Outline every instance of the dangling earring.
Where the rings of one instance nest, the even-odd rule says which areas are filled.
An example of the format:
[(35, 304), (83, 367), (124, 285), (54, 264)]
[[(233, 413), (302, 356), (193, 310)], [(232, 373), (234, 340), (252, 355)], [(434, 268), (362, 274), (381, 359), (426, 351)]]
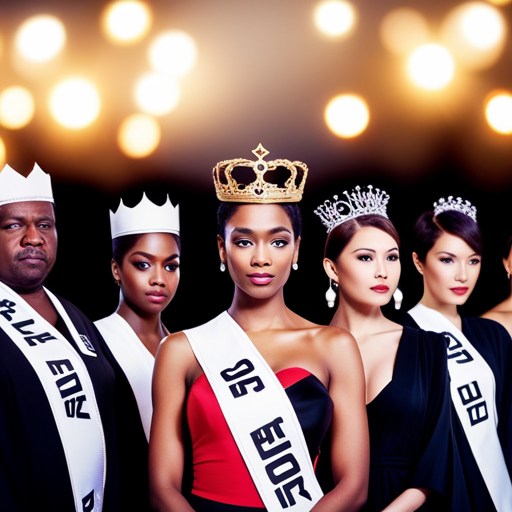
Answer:
[(333, 281), (329, 278), (329, 288), (325, 294), (325, 298), (327, 302), (327, 306), (330, 308), (334, 308), (335, 302), (337, 295), (332, 286)]
[(119, 288), (121, 285), (121, 280), (119, 280), (115, 279), (115, 283)]
[(298, 262), (297, 264), (296, 262), (292, 264), (292, 269), (296, 271), (297, 269), (298, 271)]
[(220, 270), (221, 272), (225, 272), (226, 268), (226, 266), (224, 262), (221, 262), (220, 265)]
[(507, 277), (510, 281), (511, 278), (511, 276), (510, 272), (507, 272)]
[(394, 303), (395, 307), (395, 310), (399, 310), (401, 307), (403, 299), (403, 293), (398, 286), (393, 294)]

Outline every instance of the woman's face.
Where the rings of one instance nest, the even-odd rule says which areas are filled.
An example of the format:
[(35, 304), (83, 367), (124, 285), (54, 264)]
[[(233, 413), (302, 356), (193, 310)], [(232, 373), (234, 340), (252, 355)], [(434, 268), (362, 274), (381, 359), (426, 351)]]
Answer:
[(297, 262), (299, 241), (295, 242), (291, 221), (284, 209), (274, 204), (260, 204), (256, 205), (240, 205), (225, 226), (225, 241), (219, 235), (218, 240), (220, 259), (225, 263), (236, 286), (243, 292), (252, 297), (262, 299), (270, 298), (282, 289), (288, 278), (292, 263)]
[(129, 307), (142, 316), (160, 313), (167, 306), (174, 296), (179, 282), (179, 248), (173, 235), (166, 233), (149, 233), (143, 235), (131, 249), (126, 253), (120, 266), (113, 260), (112, 265), (112, 271), (115, 279), (121, 282), (122, 296), (125, 302)]
[(473, 291), (480, 273), (481, 263), (481, 255), (477, 254), (462, 238), (448, 233), (443, 232), (427, 254), (424, 263), (419, 262), (415, 253), (413, 253), (413, 258), (418, 271), (423, 274), (424, 284), (424, 299), (428, 302), (429, 306), (434, 308), (449, 305), (461, 305), (465, 303)]
[(381, 306), (389, 302), (398, 284), (401, 270), (397, 242), (389, 234), (375, 227), (360, 227), (338, 257), (332, 264), (329, 259), (324, 262), (328, 276), (338, 281), (340, 302), (344, 301), (354, 305)]

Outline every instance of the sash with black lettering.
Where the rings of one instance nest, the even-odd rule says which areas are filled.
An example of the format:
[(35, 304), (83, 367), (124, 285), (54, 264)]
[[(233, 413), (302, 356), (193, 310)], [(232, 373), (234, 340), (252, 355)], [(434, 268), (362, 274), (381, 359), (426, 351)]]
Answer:
[(115, 313), (110, 316), (94, 322), (122, 369), (129, 382), (136, 399), (144, 430), (148, 441), (149, 437), (152, 415), (152, 407), (151, 384), (155, 358), (144, 345), (128, 323), (119, 314)]
[(443, 332), (448, 339), (448, 366), (450, 378), (451, 397), (471, 449), (495, 506), (498, 512), (510, 512), (512, 501), (512, 485), (496, 430), (498, 419), (495, 404), (495, 381), (493, 372), (487, 363), (462, 332), (457, 329), (443, 314), (419, 304), (408, 312), (421, 329), (438, 332)]
[[(0, 326), (22, 352), (32, 366), (39, 379), (49, 401), (65, 454), (73, 492), (76, 512), (98, 512), (102, 510), (106, 463), (106, 456), (103, 429), (92, 383), (84, 362), (61, 333), (44, 319), (15, 292), (0, 282)], [(89, 357), (97, 357), (94, 348), (87, 338), (79, 334), (61, 303), (52, 293), (45, 289), (46, 293), (66, 325), (80, 351)]]
[(184, 332), (216, 396), (232, 434), (265, 507), (272, 512), (284, 510), (308, 512), (323, 495), (316, 478), (301, 427), (292, 405), (278, 379), (242, 329), (228, 313), (224, 312), (206, 324)]

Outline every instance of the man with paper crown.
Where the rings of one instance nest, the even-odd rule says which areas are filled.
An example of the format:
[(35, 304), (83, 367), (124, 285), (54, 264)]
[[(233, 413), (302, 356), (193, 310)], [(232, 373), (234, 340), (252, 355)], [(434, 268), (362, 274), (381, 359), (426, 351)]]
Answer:
[(41, 511), (70, 512), (148, 510), (147, 477), (147, 445), (134, 398), (128, 383), (95, 327), (75, 306), (51, 293), (42, 285), (56, 260), (57, 238), (50, 177), (36, 164), (27, 179), (6, 165), (0, 175), (0, 509), (11, 512)]

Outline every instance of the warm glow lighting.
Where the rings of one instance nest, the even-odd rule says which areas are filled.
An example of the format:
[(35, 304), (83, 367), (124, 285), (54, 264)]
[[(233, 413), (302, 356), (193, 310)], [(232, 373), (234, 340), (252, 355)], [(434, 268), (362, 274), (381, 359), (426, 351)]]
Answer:
[(141, 114), (135, 114), (125, 119), (121, 125), (118, 132), (118, 143), (121, 150), (128, 156), (134, 158), (143, 158), (153, 153), (159, 144), (161, 139), (161, 131), (158, 122), (153, 118), (147, 115)]
[(150, 29), (151, 21), (151, 12), (147, 4), (139, 1), (131, 0), (114, 2), (108, 5), (105, 9), (102, 16), (102, 25), (103, 31), (107, 38), (113, 42), (119, 44), (128, 44), (138, 41), (144, 37)]
[(50, 95), (50, 111), (55, 120), (64, 127), (72, 129), (81, 129), (93, 123), (99, 114), (101, 106), (99, 95), (94, 85), (90, 82), (81, 78), (71, 78), (62, 82), (54, 88)]
[(173, 110), (179, 102), (180, 97), (180, 93), (178, 84), (174, 78), (154, 73), (147, 73), (140, 78), (136, 83), (135, 88), (135, 100), (138, 107), (144, 112), (151, 115), (160, 116), (167, 114)]
[(340, 137), (347, 138), (355, 137), (363, 132), (366, 128), (369, 122), (369, 110), (364, 100), (358, 96), (353, 94), (343, 94), (330, 101), (325, 110), (325, 120), (330, 130)]
[(470, 2), (459, 5), (449, 12), (442, 24), (441, 34), (443, 43), (461, 64), (472, 69), (482, 69), (493, 65), (501, 55), (505, 45), (507, 29), (504, 17), (498, 9), (486, 3), (480, 2)]
[(171, 30), (162, 34), (154, 40), (149, 49), (148, 57), (151, 65), (155, 71), (165, 74), (176, 76), (182, 76), (189, 72), (195, 63), (197, 54), (196, 45), (192, 37), (184, 32), (175, 30)]
[(423, 15), (418, 11), (414, 9), (405, 7), (396, 9), (387, 14), (383, 19), (380, 26), (380, 34), (381, 40), (385, 48), (391, 53), (400, 56), (407, 55), (415, 49), (429, 40), (429, 29), (427, 21)]
[(0, 167), (4, 168), (6, 161), (6, 148), (3, 140), (0, 137)]
[(27, 125), (33, 117), (35, 108), (33, 96), (27, 89), (18, 86), (14, 86), (3, 91), (0, 95), (0, 123), (4, 126), (11, 129), (18, 129)]
[(490, 3), (495, 5), (497, 6), (501, 6), (509, 4), (512, 0), (489, 0)]
[(62, 49), (66, 41), (66, 34), (64, 26), (56, 17), (48, 15), (40, 15), (27, 19), (19, 28), (15, 37), (15, 45), (19, 53), (26, 59), (32, 62), (44, 62), (49, 60), (56, 56)]
[(492, 129), (501, 134), (512, 134), (512, 94), (503, 92), (492, 95), (485, 107), (485, 115), (488, 123)]
[(323, 33), (327, 35), (336, 37), (346, 35), (353, 29), (356, 19), (356, 12), (354, 8), (349, 2), (338, 0), (329, 0), (321, 3), (316, 7), (314, 17), (317, 28)]
[(408, 61), (408, 70), (409, 76), (414, 83), (421, 88), (428, 90), (438, 90), (447, 86), (452, 80), (454, 73), (454, 62), (449, 52), (442, 46), (435, 44), (428, 44), (420, 47), (413, 52)]

